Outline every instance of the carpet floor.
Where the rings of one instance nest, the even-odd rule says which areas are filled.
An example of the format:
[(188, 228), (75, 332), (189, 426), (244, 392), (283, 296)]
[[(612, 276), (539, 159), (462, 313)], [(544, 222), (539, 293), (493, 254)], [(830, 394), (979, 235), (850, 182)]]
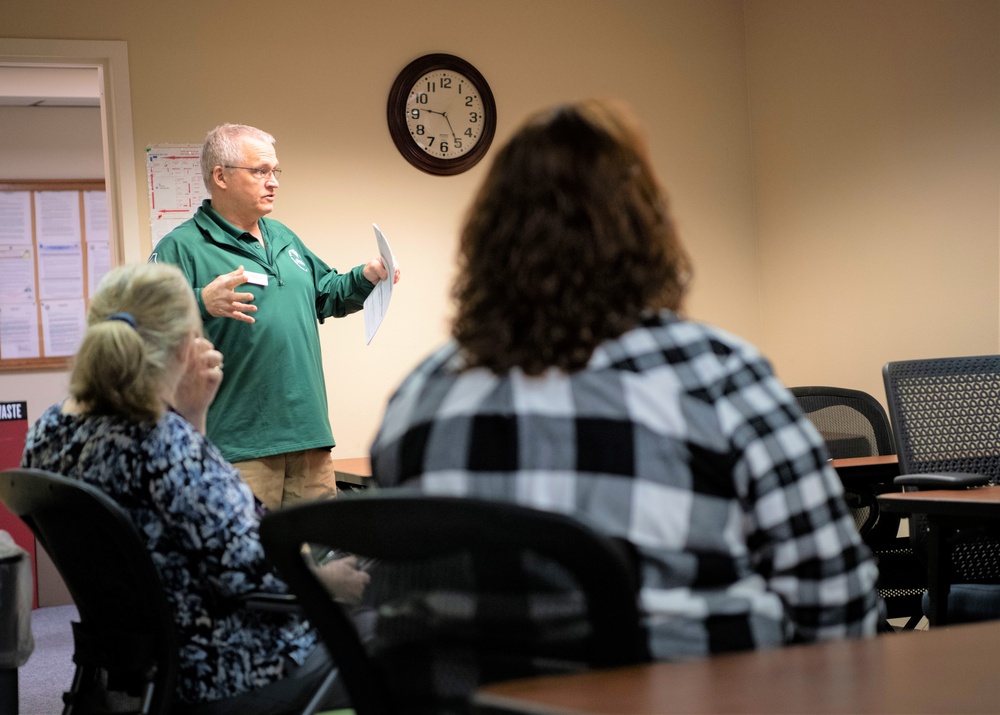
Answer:
[(59, 715), (63, 710), (62, 694), (71, 685), (74, 669), (72, 658), (73, 647), (71, 621), (78, 617), (76, 606), (68, 605), (37, 609), (32, 612), (31, 626), (35, 644), (34, 649), (26, 664), (19, 669), (18, 675), (19, 715)]
[[(18, 670), (19, 715), (60, 715), (63, 710), (62, 694), (70, 688), (75, 667), (72, 661), (73, 644), (71, 622), (79, 618), (75, 605), (38, 608), (33, 611), (31, 623), (34, 642), (34, 649), (26, 664)], [(317, 715), (353, 715), (353, 709), (323, 712)]]

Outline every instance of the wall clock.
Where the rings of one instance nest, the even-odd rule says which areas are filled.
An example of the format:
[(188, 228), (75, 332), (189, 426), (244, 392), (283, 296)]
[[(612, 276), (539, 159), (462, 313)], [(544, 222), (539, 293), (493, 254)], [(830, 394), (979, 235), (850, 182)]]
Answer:
[(491, 144), (496, 129), (496, 108), (492, 91), (482, 74), (470, 63), (454, 55), (438, 53), (425, 55), (412, 61), (397, 76), (390, 90), (387, 106), (387, 118), (390, 135), (402, 156), (414, 166), (428, 173), (438, 175), (452, 175), (466, 171), (481, 160)]

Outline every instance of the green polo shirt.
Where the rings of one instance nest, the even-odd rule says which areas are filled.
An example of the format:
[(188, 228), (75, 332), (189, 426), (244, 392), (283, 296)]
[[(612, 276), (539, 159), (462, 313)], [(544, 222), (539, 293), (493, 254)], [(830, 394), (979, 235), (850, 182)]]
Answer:
[[(206, 335), (224, 355), (225, 376), (207, 417), (207, 435), (231, 462), (333, 445), (317, 323), (328, 317), (340, 317), (359, 310), (374, 287), (363, 275), (361, 265), (342, 275), (314, 255), (293, 232), (279, 222), (265, 218), (259, 220), (266, 250), (253, 236), (233, 226), (212, 209), (210, 200), (205, 200), (193, 218), (174, 229), (157, 244), (148, 261), (177, 264), (190, 282), (201, 310)], [(235, 290), (252, 293), (257, 309), (252, 324), (225, 317), (212, 317), (205, 311), (200, 290), (220, 275), (236, 270), (242, 264), (246, 270), (267, 275), (267, 286), (244, 283)]]

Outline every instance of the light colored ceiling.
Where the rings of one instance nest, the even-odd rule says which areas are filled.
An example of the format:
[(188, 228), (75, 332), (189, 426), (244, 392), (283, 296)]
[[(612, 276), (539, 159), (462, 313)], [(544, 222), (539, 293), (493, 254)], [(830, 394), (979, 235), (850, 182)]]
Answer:
[(100, 105), (100, 89), (97, 69), (80, 67), (20, 66), (0, 65), (0, 106), (22, 106), (41, 107), (64, 106), (85, 106), (96, 107)]

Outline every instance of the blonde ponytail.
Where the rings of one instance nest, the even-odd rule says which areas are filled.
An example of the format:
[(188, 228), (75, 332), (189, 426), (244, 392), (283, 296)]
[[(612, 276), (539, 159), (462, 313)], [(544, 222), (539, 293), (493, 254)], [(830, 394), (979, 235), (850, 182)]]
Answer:
[(88, 318), (88, 328), (75, 358), (70, 381), (70, 394), (91, 412), (118, 415), (132, 420), (151, 421), (158, 419), (165, 407), (161, 398), (168, 371), (180, 357), (180, 350), (192, 329), (199, 329), (192, 290), (176, 266), (153, 264), (136, 264), (114, 269), (105, 276), (93, 298)]

